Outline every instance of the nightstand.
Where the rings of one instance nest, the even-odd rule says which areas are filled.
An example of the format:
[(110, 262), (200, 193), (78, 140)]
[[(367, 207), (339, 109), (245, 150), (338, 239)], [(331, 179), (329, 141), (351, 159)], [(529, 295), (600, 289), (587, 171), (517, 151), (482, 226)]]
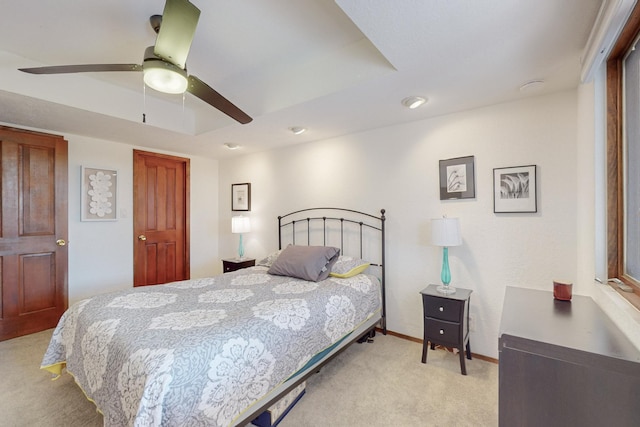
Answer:
[(424, 321), (424, 336), (422, 358), (422, 363), (426, 363), (428, 343), (433, 351), (436, 344), (459, 349), (461, 371), (462, 375), (466, 375), (466, 371), (464, 355), (466, 345), (466, 357), (471, 360), (471, 353), (469, 341), (469, 306), (471, 290), (456, 287), (456, 293), (445, 295), (437, 291), (437, 285), (430, 285), (421, 291), (423, 301)]
[(241, 260), (237, 259), (222, 259), (223, 265), (223, 273), (231, 272), (245, 268), (255, 266), (255, 259), (245, 259), (247, 258)]

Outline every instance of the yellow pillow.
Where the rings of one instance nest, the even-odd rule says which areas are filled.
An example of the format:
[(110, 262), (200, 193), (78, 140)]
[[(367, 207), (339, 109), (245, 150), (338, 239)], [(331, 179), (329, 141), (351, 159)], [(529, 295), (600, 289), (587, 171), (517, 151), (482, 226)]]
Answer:
[(370, 266), (370, 263), (357, 258), (354, 258), (346, 256), (340, 256), (337, 261), (333, 266), (331, 271), (329, 275), (332, 277), (344, 278), (348, 278), (354, 276), (363, 272)]

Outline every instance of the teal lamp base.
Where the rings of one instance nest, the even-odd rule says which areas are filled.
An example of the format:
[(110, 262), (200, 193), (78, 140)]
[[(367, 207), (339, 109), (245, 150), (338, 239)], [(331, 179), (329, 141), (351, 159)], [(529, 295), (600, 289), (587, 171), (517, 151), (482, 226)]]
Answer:
[(237, 259), (241, 261), (244, 259), (244, 254), (243, 237), (241, 233), (239, 236), (238, 259), (237, 257)]
[(456, 292), (455, 288), (449, 285), (451, 278), (448, 259), (448, 247), (443, 247), (443, 260), (441, 276), (442, 285), (438, 286), (437, 291), (443, 294), (452, 294)]

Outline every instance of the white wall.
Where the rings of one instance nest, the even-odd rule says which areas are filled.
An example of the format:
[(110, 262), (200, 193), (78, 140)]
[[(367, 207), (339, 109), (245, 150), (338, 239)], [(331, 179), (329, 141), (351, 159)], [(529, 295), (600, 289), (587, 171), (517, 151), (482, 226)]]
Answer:
[[(133, 188), (133, 146), (74, 135), (64, 135), (69, 143), (69, 303), (100, 293), (132, 287), (133, 279)], [(208, 276), (221, 271), (217, 245), (218, 183), (218, 164), (216, 160), (187, 156), (176, 153), (163, 153), (190, 158), (191, 174), (191, 278)], [(80, 222), (80, 207), (81, 169), (82, 165), (92, 167), (101, 167), (118, 170), (118, 188), (119, 220), (107, 222)]]
[[(220, 164), (220, 201), (219, 226), (221, 233), (219, 249), (221, 256), (234, 256), (238, 238), (230, 233), (230, 187), (232, 183), (252, 182), (252, 232), (245, 236), (246, 255), (259, 258), (277, 248), (277, 215), (302, 208), (330, 205), (377, 213), (381, 207), (387, 209), (387, 290), (388, 328), (417, 338), (422, 336), (422, 308), (418, 292), (428, 284), (439, 281), (441, 256), (440, 249), (430, 246), (430, 219), (444, 215), (460, 218), (464, 245), (450, 249), (452, 285), (472, 289), (471, 310), (474, 327), (471, 337), (472, 351), (496, 358), (499, 323), (505, 286), (517, 286), (550, 290), (554, 278), (573, 281), (575, 294), (589, 294), (588, 284), (579, 281), (577, 270), (577, 199), (578, 195), (577, 138), (577, 90), (464, 112), (422, 121), (364, 132), (273, 151), (248, 155)], [(493, 168), (538, 164), (538, 214), (493, 214)], [(476, 198), (471, 200), (439, 201), (438, 159), (475, 155), (476, 179)]]

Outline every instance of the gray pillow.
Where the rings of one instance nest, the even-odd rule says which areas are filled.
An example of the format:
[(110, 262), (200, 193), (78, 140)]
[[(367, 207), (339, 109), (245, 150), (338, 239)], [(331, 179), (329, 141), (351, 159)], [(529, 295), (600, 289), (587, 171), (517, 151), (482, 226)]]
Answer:
[(269, 269), (267, 273), (271, 274), (294, 277), (315, 282), (323, 280), (327, 278), (333, 265), (339, 257), (340, 249), (334, 247), (316, 246), (303, 246), (289, 245), (283, 250)]

